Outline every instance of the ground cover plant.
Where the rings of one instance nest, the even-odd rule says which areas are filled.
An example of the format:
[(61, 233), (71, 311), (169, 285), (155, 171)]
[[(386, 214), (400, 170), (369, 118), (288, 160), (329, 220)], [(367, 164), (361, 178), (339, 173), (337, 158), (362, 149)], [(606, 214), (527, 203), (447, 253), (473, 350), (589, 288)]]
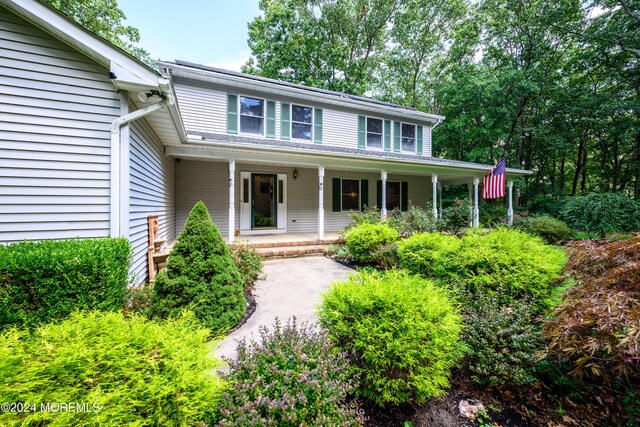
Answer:
[[(0, 402), (26, 402), (38, 405), (34, 410), (0, 412), (0, 425), (49, 425), (53, 426), (84, 425), (119, 426), (128, 425), (151, 426), (191, 426), (212, 421), (224, 383), (214, 372), (219, 363), (211, 357), (211, 346), (208, 342), (210, 331), (201, 326), (192, 314), (188, 313), (159, 324), (137, 315), (125, 316), (120, 312), (74, 312), (69, 318), (58, 323), (49, 323), (34, 330), (10, 329), (0, 335)], [(71, 410), (42, 410), (40, 403), (75, 402), (86, 407), (75, 407)]]
[(461, 355), (459, 335), (462, 329), (461, 318), (444, 290), (430, 282), (402, 271), (391, 270), (386, 272), (364, 272), (351, 276), (346, 282), (338, 282), (325, 294), (319, 312), (320, 325), (327, 330), (331, 340), (350, 356), (350, 361), (359, 379), (357, 394), (380, 406), (422, 402), (429, 398), (442, 395), (448, 386), (449, 372)]
[(131, 247), (125, 238), (104, 238), (106, 239), (23, 242), (7, 245), (0, 245), (0, 329), (11, 325), (32, 327), (56, 319), (63, 319), (76, 309), (118, 310), (122, 308), (127, 290), (131, 251)]
[(152, 314), (158, 317), (167, 317), (179, 315), (185, 308), (192, 309), (198, 319), (215, 333), (221, 333), (232, 328), (242, 319), (246, 309), (242, 278), (226, 244), (212, 220), (204, 204), (200, 201), (194, 206), (187, 219), (184, 230), (180, 235), (168, 259), (166, 268), (158, 274), (154, 283), (152, 299)]
[(346, 367), (348, 363), (345, 354), (337, 351), (329, 342), (325, 333), (305, 324), (298, 326), (294, 319), (282, 325), (277, 321), (271, 330), (263, 326), (260, 331), (260, 340), (250, 342), (242, 341), (238, 346), (237, 360), (231, 362), (229, 378), (234, 387), (223, 394), (218, 426), (298, 426), (302, 425), (317, 426), (358, 426), (363, 424), (363, 416), (355, 401), (349, 398), (354, 389), (354, 384)]

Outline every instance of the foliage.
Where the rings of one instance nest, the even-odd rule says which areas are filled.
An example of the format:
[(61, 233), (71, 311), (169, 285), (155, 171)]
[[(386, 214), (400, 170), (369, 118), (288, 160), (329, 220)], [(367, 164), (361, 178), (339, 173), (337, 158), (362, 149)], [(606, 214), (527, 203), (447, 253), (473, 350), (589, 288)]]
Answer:
[(605, 237), (609, 233), (625, 231), (640, 231), (640, 203), (631, 199), (620, 193), (591, 193), (581, 196), (574, 197), (567, 200), (561, 212), (561, 216), (572, 228)]
[(257, 253), (255, 249), (247, 243), (236, 242), (229, 247), (230, 255), (236, 263), (236, 266), (242, 278), (246, 290), (252, 288), (255, 281), (263, 270), (263, 258)]
[(472, 373), (472, 378), (480, 384), (508, 388), (536, 383), (536, 353), (544, 347), (544, 340), (534, 307), (526, 301), (515, 301), (509, 306), (499, 304), (495, 299), (476, 295), (466, 306), (466, 311), (464, 316), (465, 330), (463, 337), (468, 349), (465, 361)]
[(127, 240), (122, 238), (105, 238), (107, 239), (24, 242), (7, 245), (0, 245), (0, 329), (8, 325), (33, 326), (56, 319), (62, 319), (77, 309), (117, 310), (122, 308), (126, 293), (131, 255), (131, 249)]
[(156, 64), (151, 58), (148, 52), (135, 44), (140, 41), (139, 31), (133, 26), (123, 25), (126, 18), (124, 13), (118, 6), (117, 0), (44, 0), (51, 6), (59, 10), (86, 28), (138, 58), (154, 69)]
[(375, 250), (381, 246), (393, 242), (398, 238), (396, 230), (385, 224), (379, 223), (376, 224), (364, 223), (354, 227), (347, 232), (345, 237), (347, 246), (350, 252), (357, 261), (366, 263), (375, 261), (374, 254)]
[(440, 228), (444, 231), (456, 234), (460, 234), (464, 228), (469, 227), (471, 216), (471, 203), (466, 199), (460, 199), (456, 198), (451, 206), (443, 209), (442, 214), (442, 220)]
[(413, 236), (399, 243), (398, 250), (402, 266), (412, 273), (435, 279), (439, 283), (452, 286), (464, 298), (475, 293), (496, 297), (501, 303), (509, 304), (514, 300), (531, 297), (541, 310), (550, 305), (554, 287), (554, 281), (559, 275), (565, 260), (563, 252), (555, 248), (544, 245), (540, 239), (514, 229), (500, 228), (490, 233), (470, 232), (460, 239), (454, 236), (431, 233)]
[(234, 261), (231, 257), (227, 246), (210, 216), (204, 204), (200, 200), (191, 211), (184, 227), (168, 259), (166, 268), (158, 274), (154, 283), (152, 302), (152, 313), (156, 316), (166, 317), (179, 315), (185, 308), (191, 309), (202, 323), (217, 333), (223, 332), (235, 326), (242, 318), (246, 309), (246, 302), (243, 292), (243, 281)]
[(640, 289), (638, 285), (640, 279), (640, 235), (636, 234), (629, 239), (617, 242), (595, 241), (577, 241), (571, 244), (573, 250), (566, 268), (567, 274), (573, 276), (578, 283), (564, 295), (564, 302), (553, 310), (551, 319), (544, 324), (544, 334), (548, 341), (548, 354), (570, 360), (573, 365), (573, 373), (581, 377), (602, 377), (607, 379), (612, 375), (623, 375), (636, 378), (640, 377)]
[(327, 249), (326, 254), (335, 260), (341, 263), (345, 264), (349, 264), (354, 260), (348, 249), (346, 245), (342, 244), (338, 244), (336, 245), (332, 245)]
[(636, 389), (637, 390), (631, 390), (627, 392), (623, 399), (623, 406), (626, 413), (627, 423), (626, 425), (629, 427), (636, 427), (640, 426), (640, 390)]
[(358, 394), (381, 406), (424, 401), (429, 398), (441, 395), (447, 387), (450, 371), (461, 354), (459, 335), (462, 329), (461, 319), (445, 291), (432, 283), (408, 274), (402, 270), (394, 271), (362, 273), (350, 276), (346, 282), (338, 282), (325, 294), (319, 312), (320, 323), (328, 332), (330, 339), (351, 357), (355, 372), (361, 376)]
[(326, 333), (312, 329), (307, 325), (297, 326), (294, 318), (293, 322), (289, 321), (282, 327), (277, 319), (272, 331), (263, 326), (260, 330), (260, 341), (247, 344), (244, 340), (239, 343), (237, 360), (230, 362), (231, 371), (229, 377), (234, 387), (223, 395), (220, 412), (221, 416), (220, 426), (266, 426), (270, 425), (285, 426), (314, 425), (356, 426), (363, 424), (363, 417), (355, 402), (348, 399), (355, 387), (346, 368), (348, 361), (344, 353), (340, 353), (328, 342)]
[(507, 208), (503, 206), (498, 205), (491, 203), (485, 203), (479, 207), (479, 221), (482, 226), (487, 227), (494, 227), (505, 224), (507, 220)]
[[(74, 312), (70, 318), (59, 323), (46, 324), (31, 332), (9, 328), (0, 338), (0, 402), (28, 402), (36, 405), (35, 412), (0, 412), (0, 425), (50, 425), (55, 426), (78, 425), (94, 425), (111, 426), (134, 425), (146, 426), (157, 425), (191, 426), (211, 420), (225, 383), (213, 374), (218, 362), (210, 356), (211, 348), (207, 341), (210, 332), (199, 325), (194, 316), (188, 313), (176, 319), (161, 323), (152, 322), (136, 315), (125, 317), (122, 313), (88, 312)], [(49, 402), (72, 402), (88, 405), (84, 410), (42, 410), (40, 406)]]
[(392, 211), (390, 216), (387, 221), (388, 225), (397, 230), (399, 237), (407, 237), (415, 233), (422, 233), (435, 230), (439, 226), (439, 222), (435, 220), (429, 203), (425, 209), (412, 205), (409, 206), (407, 211), (402, 212), (397, 210)]
[(375, 260), (376, 265), (381, 269), (386, 270), (400, 268), (400, 259), (398, 255), (398, 247), (396, 242), (391, 242), (393, 243), (386, 244), (379, 247), (374, 251), (373, 256)]
[(128, 288), (123, 310), (126, 314), (131, 313), (135, 313), (147, 316), (151, 312), (152, 304), (153, 287), (152, 283), (146, 282), (145, 283), (134, 285)]
[(518, 218), (517, 221), (514, 217), (514, 227), (517, 227), (530, 234), (538, 236), (545, 240), (548, 243), (552, 244), (561, 241), (571, 239), (572, 235), (571, 230), (565, 222), (548, 216), (537, 216), (531, 217), (527, 216)]

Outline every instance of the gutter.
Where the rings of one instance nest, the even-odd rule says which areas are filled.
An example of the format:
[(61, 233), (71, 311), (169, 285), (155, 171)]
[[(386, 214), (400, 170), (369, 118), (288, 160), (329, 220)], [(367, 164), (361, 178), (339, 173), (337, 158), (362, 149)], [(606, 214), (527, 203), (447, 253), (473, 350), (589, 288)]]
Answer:
[(160, 109), (167, 108), (175, 102), (173, 96), (169, 95), (161, 101), (157, 103), (117, 118), (111, 123), (111, 145), (110, 154), (111, 158), (110, 169), (110, 200), (111, 204), (110, 213), (110, 236), (114, 237), (119, 236), (127, 236), (128, 232), (126, 228), (121, 225), (120, 217), (121, 205), (121, 192), (128, 192), (128, 188), (129, 177), (122, 177), (122, 159), (121, 150), (122, 146), (121, 135), (121, 128), (131, 122), (139, 119)]

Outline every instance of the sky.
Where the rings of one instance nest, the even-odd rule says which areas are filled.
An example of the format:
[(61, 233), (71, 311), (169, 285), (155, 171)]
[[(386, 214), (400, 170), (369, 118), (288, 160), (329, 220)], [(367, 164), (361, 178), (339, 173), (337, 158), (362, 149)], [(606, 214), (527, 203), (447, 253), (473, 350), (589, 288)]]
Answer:
[(153, 59), (168, 60), (172, 61), (178, 59), (238, 71), (251, 55), (247, 44), (248, 34), (247, 24), (260, 14), (257, 0), (118, 0), (119, 6), (127, 18), (126, 23), (138, 29), (140, 33), (140, 46), (148, 51)]

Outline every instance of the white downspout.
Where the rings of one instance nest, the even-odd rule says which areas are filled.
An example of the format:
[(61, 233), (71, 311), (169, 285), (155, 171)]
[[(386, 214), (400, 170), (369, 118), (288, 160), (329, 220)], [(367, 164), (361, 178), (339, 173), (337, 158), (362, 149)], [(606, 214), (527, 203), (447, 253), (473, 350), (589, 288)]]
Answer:
[(431, 131), (432, 131), (444, 120), (442, 119), (437, 119), (437, 120), (436, 124), (431, 127)]
[(136, 111), (117, 118), (112, 122), (111, 129), (111, 148), (110, 153), (111, 157), (110, 170), (110, 201), (111, 205), (110, 216), (110, 236), (115, 237), (125, 235), (120, 223), (120, 196), (123, 179), (129, 179), (129, 177), (121, 177), (121, 127), (131, 122), (147, 115), (155, 111), (173, 104), (173, 99), (169, 97), (160, 102), (146, 107)]

